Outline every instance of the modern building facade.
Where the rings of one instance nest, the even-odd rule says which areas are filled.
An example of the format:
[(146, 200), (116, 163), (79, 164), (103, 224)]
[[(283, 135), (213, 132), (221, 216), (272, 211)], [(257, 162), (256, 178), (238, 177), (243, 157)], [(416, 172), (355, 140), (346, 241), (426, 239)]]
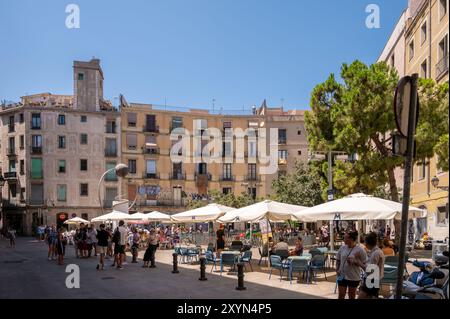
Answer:
[[(31, 234), (34, 226), (41, 224), (53, 224), (62, 225), (65, 220), (75, 216), (90, 219), (100, 214), (101, 210), (98, 197), (98, 183), (101, 176), (106, 170), (116, 165), (120, 160), (120, 113), (113, 108), (110, 102), (103, 100), (103, 75), (99, 60), (94, 59), (88, 62), (74, 62), (74, 96), (45, 93), (26, 96), (22, 97), (20, 104), (4, 105), (0, 112), (1, 156), (2, 172), (6, 182), (2, 189), (3, 211), (5, 222), (15, 228), (21, 234)], [(101, 188), (102, 205), (109, 208), (112, 201), (120, 192), (120, 185), (114, 173), (106, 176)]]

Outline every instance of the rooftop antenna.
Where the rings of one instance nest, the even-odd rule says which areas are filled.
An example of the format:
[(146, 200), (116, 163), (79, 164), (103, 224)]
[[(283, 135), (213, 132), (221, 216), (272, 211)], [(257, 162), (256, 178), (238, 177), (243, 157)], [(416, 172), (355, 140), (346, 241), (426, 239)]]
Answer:
[(165, 103), (164, 101), (165, 110), (167, 110), (167, 99), (165, 96)]
[(213, 98), (212, 101), (212, 112), (214, 115), (215, 103), (215, 98)]
[(281, 98), (281, 107), (284, 108), (284, 98)]

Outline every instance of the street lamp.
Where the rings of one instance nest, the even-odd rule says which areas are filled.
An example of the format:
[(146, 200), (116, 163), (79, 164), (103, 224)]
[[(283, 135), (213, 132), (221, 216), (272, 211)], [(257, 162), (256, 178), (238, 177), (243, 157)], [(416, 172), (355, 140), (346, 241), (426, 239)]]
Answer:
[(439, 178), (436, 176), (434, 176), (431, 180), (431, 182), (434, 188), (440, 189), (445, 191), (449, 191), (449, 187), (447, 186), (439, 186), (439, 182), (440, 182)]
[(100, 190), (101, 184), (103, 180), (107, 174), (113, 171), (115, 171), (115, 174), (119, 177), (124, 177), (128, 174), (129, 170), (128, 166), (122, 163), (119, 163), (121, 164), (117, 164), (114, 168), (109, 169), (105, 172), (104, 172), (99, 181), (98, 188), (98, 194), (99, 202), (102, 212), (102, 216), (104, 213), (103, 206), (101, 200), (101, 194)]

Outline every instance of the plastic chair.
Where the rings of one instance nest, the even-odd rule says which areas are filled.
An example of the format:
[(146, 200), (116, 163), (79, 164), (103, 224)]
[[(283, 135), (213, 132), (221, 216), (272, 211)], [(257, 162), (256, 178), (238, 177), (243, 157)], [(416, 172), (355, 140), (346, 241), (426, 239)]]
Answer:
[(240, 259), (240, 261), (244, 263), (244, 270), (245, 268), (245, 263), (248, 263), (250, 266), (252, 273), (253, 271), (251, 262), (252, 258), (252, 251), (248, 250), (246, 251), (245, 251)]
[(398, 266), (399, 258), (398, 256), (386, 256), (385, 259), (385, 264), (388, 265), (397, 267)]
[(283, 263), (280, 256), (276, 255), (271, 255), (270, 258), (270, 267), (269, 280), (271, 277), (273, 268), (274, 269), (278, 269), (280, 272), (280, 282), (282, 279), (282, 275), (284, 271), (284, 270), (289, 268), (289, 265), (285, 263)]
[(389, 285), (390, 289), (389, 288), (389, 293), (391, 293), (391, 287), (396, 285), (397, 282), (398, 270), (397, 268), (392, 268), (386, 269), (385, 267), (384, 271), (384, 275), (380, 282), (380, 286), (387, 285)]
[(274, 253), (274, 255), (280, 256), (282, 260), (283, 260), (289, 257), (289, 251), (287, 250), (276, 250)]
[(306, 279), (308, 284), (309, 282), (309, 273), (310, 271), (308, 259), (293, 259), (288, 262), (289, 275), (290, 282), (292, 285), (292, 274), (295, 272), (299, 272), (299, 281), (300, 279), (300, 273), (303, 272), (303, 278), (305, 273), (307, 274)]
[(317, 282), (315, 274), (315, 271), (321, 271), (323, 272), (325, 276), (325, 280), (327, 280), (326, 272), (325, 271), (325, 267), (326, 257), (323, 255), (315, 255), (312, 259), (310, 263), (310, 268), (312, 275), (313, 279)]
[(211, 268), (211, 272), (214, 270), (212, 269), (216, 270), (217, 268), (217, 262), (219, 261), (214, 253), (215, 252), (209, 251), (207, 250), (205, 254), (206, 261), (207, 263), (211, 263), (214, 265)]
[(242, 241), (232, 241), (231, 245), (230, 246), (230, 250), (235, 251), (241, 251), (243, 246), (243, 245)]
[(312, 258), (317, 255), (324, 255), (324, 251), (323, 253), (320, 249), (317, 248), (313, 248), (315, 249), (311, 249), (309, 252), (310, 255), (311, 253)]
[(207, 250), (208, 251), (213, 252), (215, 251), (215, 247), (213, 243), (208, 243)]
[(223, 266), (232, 266), (234, 270), (234, 268), (236, 261), (236, 255), (232, 254), (224, 253), (221, 254), (220, 263), (220, 274), (222, 275), (223, 270)]

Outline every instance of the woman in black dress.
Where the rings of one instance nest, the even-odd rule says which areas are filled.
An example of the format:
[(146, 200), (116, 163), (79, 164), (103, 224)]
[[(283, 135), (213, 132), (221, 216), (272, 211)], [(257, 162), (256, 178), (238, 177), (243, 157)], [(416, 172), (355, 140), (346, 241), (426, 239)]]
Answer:
[(223, 250), (224, 250), (225, 246), (225, 238), (224, 227), (222, 223), (216, 233), (217, 238), (216, 241), (217, 253), (217, 257), (220, 258), (220, 255)]

